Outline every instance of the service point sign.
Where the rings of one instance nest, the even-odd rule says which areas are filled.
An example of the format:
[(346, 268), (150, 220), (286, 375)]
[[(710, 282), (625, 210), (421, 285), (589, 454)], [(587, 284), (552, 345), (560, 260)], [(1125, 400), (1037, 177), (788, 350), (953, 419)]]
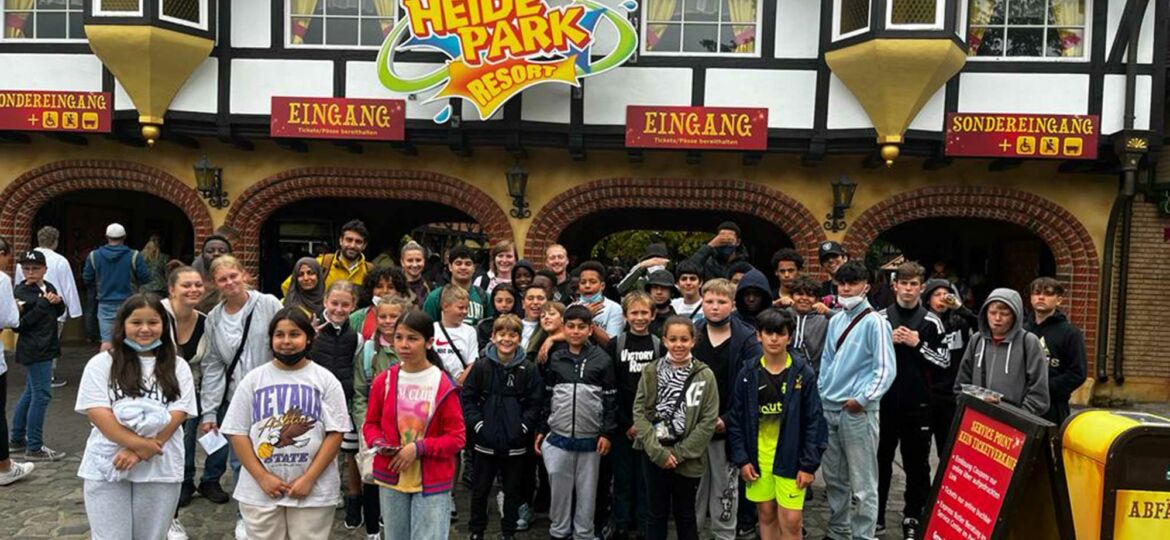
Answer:
[(107, 92), (77, 92), (0, 90), (0, 130), (99, 133), (111, 132), (111, 118), (112, 94)]
[(405, 135), (405, 102), (400, 100), (336, 98), (310, 98), (273, 96), (271, 104), (270, 134), (274, 137), (322, 139), (404, 140)]
[(962, 157), (1065, 159), (1096, 159), (1100, 123), (1098, 115), (1052, 115), (948, 113), (946, 124), (946, 156)]
[(743, 108), (664, 106), (627, 106), (626, 146), (632, 148), (651, 148), (729, 150), (767, 150), (768, 109), (763, 108)]

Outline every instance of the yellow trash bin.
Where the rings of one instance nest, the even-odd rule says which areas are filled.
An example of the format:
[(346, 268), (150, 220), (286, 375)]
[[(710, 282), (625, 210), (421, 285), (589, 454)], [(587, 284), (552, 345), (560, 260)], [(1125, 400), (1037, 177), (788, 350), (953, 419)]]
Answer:
[(1170, 420), (1148, 413), (1087, 410), (1073, 416), (1065, 423), (1061, 439), (1061, 452), (1077, 540), (1141, 540), (1170, 539)]

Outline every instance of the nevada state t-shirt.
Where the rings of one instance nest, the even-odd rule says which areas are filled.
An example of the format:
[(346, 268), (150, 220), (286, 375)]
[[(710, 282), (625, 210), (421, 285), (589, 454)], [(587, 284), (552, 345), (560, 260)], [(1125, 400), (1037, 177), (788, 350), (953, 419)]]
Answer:
[[(328, 432), (346, 433), (352, 429), (342, 386), (332, 373), (314, 362), (294, 371), (284, 370), (269, 362), (247, 373), (232, 398), (221, 429), (224, 435), (248, 435), (251, 441), (252, 450), (266, 470), (290, 484), (304, 474), (316, 456)], [(310, 494), (302, 500), (286, 496), (279, 499), (269, 498), (245, 468), (241, 468), (239, 481), (233, 497), (243, 503), (257, 506), (314, 507), (334, 506), (340, 499), (340, 481), (336, 460), (331, 460), (318, 478)]]

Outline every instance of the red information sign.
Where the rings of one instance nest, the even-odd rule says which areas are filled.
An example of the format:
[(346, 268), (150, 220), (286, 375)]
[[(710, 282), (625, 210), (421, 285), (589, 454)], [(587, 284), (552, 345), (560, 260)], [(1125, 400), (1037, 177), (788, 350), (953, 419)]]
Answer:
[(0, 90), (0, 130), (74, 132), (84, 132), (95, 133), (111, 131), (111, 116), (112, 98), (110, 93), (96, 92), (79, 92)]
[(767, 123), (768, 111), (764, 108), (671, 107), (627, 106), (626, 146), (633, 148), (714, 149), (737, 150), (767, 150)]
[(988, 540), (991, 536), (1002, 508), (1026, 438), (1023, 432), (971, 408), (965, 408), (948, 463), (938, 491), (936, 502), (930, 513), (924, 538), (934, 540)]
[(274, 137), (284, 137), (314, 139), (356, 139), (379, 140), (404, 140), (405, 102), (400, 100), (375, 99), (286, 97), (272, 96), (270, 134)]
[(949, 113), (947, 117), (946, 152), (947, 156), (1061, 159), (1096, 159), (1100, 118), (1095, 115), (1050, 115)]

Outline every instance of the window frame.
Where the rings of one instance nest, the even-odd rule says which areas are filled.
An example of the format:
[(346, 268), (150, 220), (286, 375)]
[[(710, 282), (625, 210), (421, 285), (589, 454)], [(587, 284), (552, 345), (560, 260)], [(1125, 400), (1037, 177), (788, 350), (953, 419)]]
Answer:
[(831, 20), (832, 43), (870, 32), (873, 27), (873, 15), (874, 9), (873, 0), (867, 0), (869, 4), (867, 23), (864, 27), (845, 33), (840, 33), (841, 7), (842, 0), (833, 0)]
[[(326, 50), (379, 50), (384, 43), (380, 42), (376, 45), (339, 45), (323, 43), (319, 44), (294, 44), (292, 41), (291, 0), (281, 0), (284, 6), (283, 21), (284, 36), (283, 41), (283, 48), (287, 50), (321, 49)], [(358, 21), (358, 37), (360, 42), (361, 23), (363, 19), (381, 20), (386, 17), (374, 16), (362, 16), (360, 12), (361, 8), (360, 2), (364, 0), (359, 0), (359, 14), (355, 16), (347, 15), (336, 15), (335, 18), (344, 19), (350, 19)], [(404, 13), (401, 0), (396, 0), (394, 14), (392, 18), (393, 24), (397, 24)], [(320, 0), (322, 8), (322, 15), (318, 17), (312, 15), (308, 16), (317, 19), (324, 23), (329, 17), (325, 12), (327, 0)], [(326, 37), (322, 28), (324, 42)]]
[[(649, 24), (675, 24), (683, 28), (687, 23), (681, 19), (677, 22), (657, 22), (651, 23), (646, 15), (644, 6), (647, 0), (639, 0), (639, 54), (654, 57), (681, 57), (724, 58), (762, 58), (762, 37), (764, 33), (763, 6), (764, 2), (776, 0), (756, 0), (757, 5), (755, 26), (757, 38), (753, 53), (721, 52), (653, 51), (646, 48), (646, 32)], [(720, 20), (713, 23), (709, 22), (695, 22), (689, 23), (697, 26), (712, 25), (720, 28), (720, 36), (722, 26), (734, 24)], [(685, 0), (679, 0), (680, 4), (685, 6)], [(722, 0), (719, 1), (722, 9)]]
[[(894, 0), (885, 0), (885, 28), (892, 30), (943, 30), (945, 25), (945, 7), (948, 0), (935, 0), (936, 8), (935, 19), (935, 23), (931, 24), (922, 24), (918, 23), (906, 24), (896, 24), (892, 22), (893, 4)], [(967, 0), (963, 0), (965, 6)]]
[(143, 17), (145, 14), (145, 5), (150, 0), (138, 0), (138, 10), (134, 11), (104, 11), (99, 8), (101, 0), (91, 0), (91, 16), (101, 18), (124, 17)]
[[(46, 38), (29, 37), (23, 38), (6, 38), (3, 30), (7, 25), (0, 25), (0, 44), (15, 44), (19, 43), (30, 44), (65, 44), (88, 43), (88, 37)], [(45, 10), (41, 8), (37, 8), (35, 2), (29, 10), (16, 10), (12, 12), (27, 13), (38, 13), (42, 11), (50, 13), (64, 13), (66, 17), (66, 30), (68, 34), (68, 20), (70, 15), (75, 13), (82, 17), (84, 27), (85, 6), (70, 7), (67, 0), (65, 10)], [(6, 20), (8, 10), (4, 1), (0, 0), (0, 21)]]
[(160, 21), (164, 21), (173, 24), (197, 29), (203, 31), (209, 31), (208, 22), (209, 4), (209, 0), (198, 0), (199, 4), (199, 14), (200, 20), (196, 22), (189, 21), (182, 19), (165, 15), (163, 4), (165, 0), (157, 0), (158, 4), (158, 17)]
[[(966, 61), (989, 62), (1050, 62), (1073, 63), (1089, 63), (1092, 57), (1093, 31), (1093, 12), (1091, 0), (1081, 0), (1085, 6), (1085, 20), (1083, 24), (1084, 37), (1083, 42), (1083, 54), (1079, 57), (1047, 56), (978, 56), (970, 55), (966, 56)], [(970, 27), (969, 14), (969, 6), (970, 0), (960, 0), (961, 26), (956, 28), (956, 33), (965, 44), (967, 41)], [(1047, 30), (1061, 27), (1053, 25), (1022, 25), (1014, 26), (1006, 24), (986, 27), (991, 28), (1043, 28), (1047, 38)], [(1046, 7), (1050, 6), (1051, 0), (1046, 0)], [(1005, 17), (1007, 8), (1005, 4)], [(1013, 0), (1004, 0), (1008, 2)]]

